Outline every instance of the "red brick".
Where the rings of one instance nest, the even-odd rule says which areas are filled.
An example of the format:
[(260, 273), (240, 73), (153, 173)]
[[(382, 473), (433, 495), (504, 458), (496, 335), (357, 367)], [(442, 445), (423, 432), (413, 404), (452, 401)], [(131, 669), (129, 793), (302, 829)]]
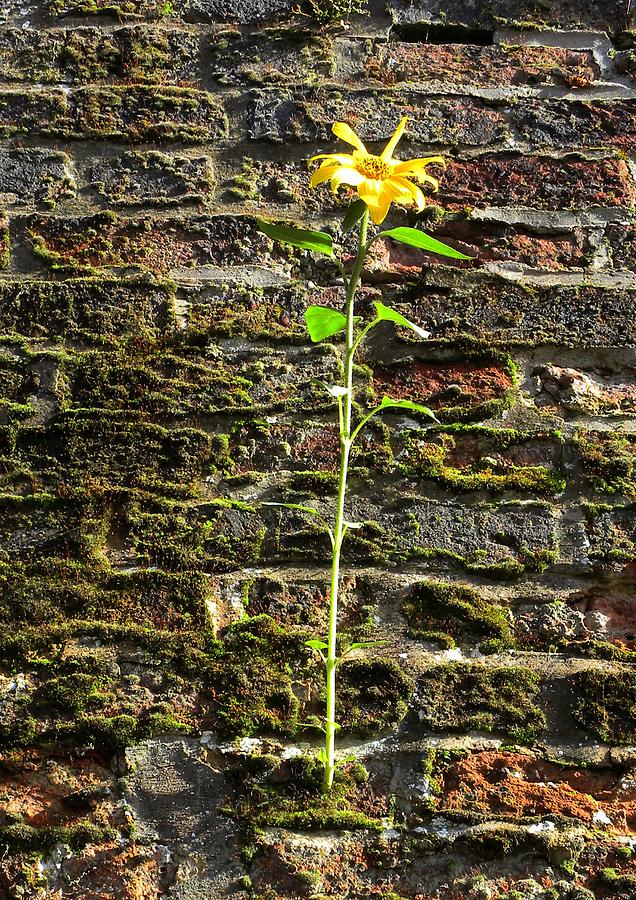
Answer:
[(444, 207), (455, 208), (469, 206), (479, 207), (516, 205), (540, 209), (570, 209), (596, 207), (632, 206), (636, 201), (636, 189), (628, 164), (622, 159), (584, 160), (572, 155), (559, 159), (531, 155), (504, 154), (480, 156), (474, 159), (451, 159), (447, 169), (440, 181), (440, 190), (434, 199)]
[(399, 85), (403, 83), (437, 83), (501, 87), (511, 85), (557, 85), (581, 88), (588, 86), (599, 78), (599, 70), (590, 51), (576, 51), (560, 48), (512, 46), (478, 46), (466, 44), (441, 45), (410, 42), (391, 42), (375, 46), (362, 62), (362, 74), (383, 85)]

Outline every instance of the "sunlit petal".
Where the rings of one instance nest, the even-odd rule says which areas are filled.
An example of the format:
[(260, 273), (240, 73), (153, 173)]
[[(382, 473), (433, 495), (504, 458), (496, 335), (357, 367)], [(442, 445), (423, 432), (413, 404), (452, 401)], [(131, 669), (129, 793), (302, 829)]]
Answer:
[(415, 172), (426, 167), (428, 164), (438, 164), (446, 168), (446, 163), (443, 157), (439, 156), (432, 156), (434, 157), (419, 158), (398, 162), (394, 169), (394, 174), (406, 174), (409, 172)]
[[(424, 195), (418, 186), (408, 181), (404, 178), (398, 176), (391, 179), (389, 183), (392, 185), (397, 185), (403, 190), (404, 194), (408, 196), (409, 202), (415, 205), (418, 211), (422, 211), (426, 205), (426, 201)], [(401, 202), (399, 199), (397, 202)]]
[(349, 154), (320, 154), (311, 157), (308, 161), (308, 165), (319, 159), (323, 160), (321, 166), (329, 165), (332, 162), (344, 165), (348, 165), (355, 166), (355, 161), (354, 156)]
[(356, 187), (364, 181), (364, 176), (359, 172), (352, 168), (346, 168), (342, 167), (335, 172), (332, 177), (331, 186), (333, 192), (336, 193), (339, 188), (343, 185), (348, 185), (354, 187)]
[(380, 157), (383, 161), (387, 161), (392, 158), (392, 154), (400, 139), (405, 129), (408, 120), (408, 116), (404, 116), (401, 120), (393, 134), (382, 152)]
[(365, 146), (359, 137), (355, 133), (351, 127), (347, 124), (342, 122), (335, 122), (332, 127), (332, 131), (336, 136), (353, 146), (363, 154), (367, 153)]
[(336, 165), (323, 168), (318, 168), (312, 175), (310, 179), (310, 187), (312, 188), (332, 178), (332, 176), (343, 167)]

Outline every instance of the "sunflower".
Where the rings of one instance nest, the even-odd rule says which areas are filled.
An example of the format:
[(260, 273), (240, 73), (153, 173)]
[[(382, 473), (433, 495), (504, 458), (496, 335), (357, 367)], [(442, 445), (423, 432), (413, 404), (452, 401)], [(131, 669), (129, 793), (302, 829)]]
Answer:
[(333, 123), (332, 130), (334, 134), (355, 148), (352, 154), (321, 154), (312, 157), (309, 161), (324, 160), (310, 178), (311, 188), (329, 180), (334, 194), (343, 184), (356, 188), (359, 196), (367, 205), (373, 222), (378, 225), (384, 220), (392, 203), (408, 206), (415, 206), (419, 212), (424, 209), (426, 201), (422, 190), (408, 178), (420, 183), (431, 185), (434, 191), (438, 190), (439, 182), (426, 172), (426, 166), (433, 163), (445, 166), (445, 160), (439, 156), (420, 158), (403, 161), (394, 159), (392, 155), (405, 129), (408, 117), (403, 117), (380, 156), (369, 154), (363, 143), (350, 126), (342, 122)]

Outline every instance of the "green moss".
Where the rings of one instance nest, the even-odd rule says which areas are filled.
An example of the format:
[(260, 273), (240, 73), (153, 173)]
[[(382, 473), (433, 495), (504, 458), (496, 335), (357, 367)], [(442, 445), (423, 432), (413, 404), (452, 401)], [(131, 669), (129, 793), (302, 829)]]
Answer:
[(585, 477), (591, 484), (594, 490), (604, 493), (632, 495), (636, 495), (636, 440), (632, 437), (616, 433), (614, 434), (593, 435), (589, 433), (579, 433), (574, 442)]
[(611, 671), (599, 670), (586, 670), (579, 672), (573, 677), (572, 690), (574, 698), (572, 709), (574, 718), (579, 726), (607, 743), (631, 744), (636, 741), (636, 674), (631, 668)]
[(474, 664), (452, 663), (432, 667), (423, 674), (418, 682), (419, 714), (423, 723), (436, 730), (453, 732), (471, 730), (504, 733), (520, 744), (531, 742), (544, 730), (546, 722), (544, 714), (535, 703), (539, 693), (539, 677), (530, 670), (522, 667), (493, 667)]
[(34, 827), (21, 823), (0, 827), (0, 846), (6, 853), (42, 853), (60, 843), (69, 846), (73, 851), (78, 851), (91, 844), (106, 843), (116, 838), (116, 832), (111, 827), (102, 827), (85, 822), (70, 826), (50, 826)]
[(385, 826), (381, 819), (372, 818), (355, 808), (356, 795), (369, 779), (366, 771), (359, 763), (337, 768), (332, 791), (324, 794), (322, 786), (323, 766), (316, 759), (302, 756), (281, 763), (270, 757), (253, 757), (229, 772), (228, 776), (235, 786), (235, 798), (229, 810), (242, 824), (254, 827), (277, 827), (303, 831), (322, 830), (355, 830), (359, 829), (380, 830)]
[[(555, 494), (563, 491), (567, 483), (562, 476), (543, 466), (519, 466), (497, 456), (499, 451), (527, 443), (535, 442), (542, 437), (531, 433), (524, 433), (509, 429), (494, 429), (481, 426), (456, 425), (440, 427), (431, 433), (439, 443), (423, 442), (420, 434), (415, 432), (407, 437), (405, 444), (405, 460), (399, 467), (408, 475), (413, 475), (432, 480), (452, 490), (497, 492), (508, 491)], [(456, 451), (463, 452), (462, 438), (472, 441), (479, 440), (479, 457), (474, 463), (460, 467), (448, 465), (447, 459)]]
[(363, 14), (368, 13), (368, 9), (367, 0), (305, 0), (305, 4), (311, 16), (319, 23), (324, 24), (342, 19), (348, 20), (350, 14)]
[(268, 616), (262, 615), (231, 626), (224, 638), (224, 658), (210, 682), (211, 696), (216, 708), (216, 717), (222, 734), (234, 736), (248, 736), (260, 731), (271, 733), (294, 734), (298, 728), (300, 704), (293, 686), (302, 668), (304, 677), (308, 677), (308, 669), (315, 668), (316, 664), (308, 649), (303, 645), (307, 635), (290, 635)]
[(336, 473), (319, 471), (301, 471), (292, 473), (289, 480), (289, 486), (291, 490), (296, 491), (310, 492), (311, 494), (319, 496), (326, 496), (334, 494), (337, 490), (338, 484), (338, 476)]
[(408, 709), (408, 703), (414, 689), (413, 682), (396, 662), (389, 660), (345, 660), (338, 670), (338, 689), (336, 718), (344, 730), (364, 735), (394, 727), (404, 718)]
[(409, 625), (409, 634), (414, 637), (423, 638), (432, 631), (439, 630), (457, 640), (467, 637), (487, 639), (489, 649), (512, 645), (512, 638), (507, 610), (484, 600), (478, 591), (466, 585), (425, 580), (418, 583), (404, 601), (402, 611)]

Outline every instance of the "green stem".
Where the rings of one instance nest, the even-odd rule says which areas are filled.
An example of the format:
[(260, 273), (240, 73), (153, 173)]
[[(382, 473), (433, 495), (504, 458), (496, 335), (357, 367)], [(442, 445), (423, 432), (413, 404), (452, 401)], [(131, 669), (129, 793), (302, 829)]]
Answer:
[(354, 300), (367, 250), (366, 243), (368, 220), (368, 209), (360, 220), (358, 249), (352, 272), (347, 284), (346, 303), (346, 315), (347, 319), (344, 382), (347, 392), (344, 398), (340, 427), (340, 460), (338, 490), (332, 558), (327, 654), (326, 663), (326, 708), (324, 790), (329, 791), (332, 786), (335, 772), (336, 694), (336, 673), (338, 662), (336, 650), (340, 560), (345, 528), (344, 520), (347, 480), (351, 447), (351, 433), (353, 390), (353, 368), (356, 345), (354, 333)]

